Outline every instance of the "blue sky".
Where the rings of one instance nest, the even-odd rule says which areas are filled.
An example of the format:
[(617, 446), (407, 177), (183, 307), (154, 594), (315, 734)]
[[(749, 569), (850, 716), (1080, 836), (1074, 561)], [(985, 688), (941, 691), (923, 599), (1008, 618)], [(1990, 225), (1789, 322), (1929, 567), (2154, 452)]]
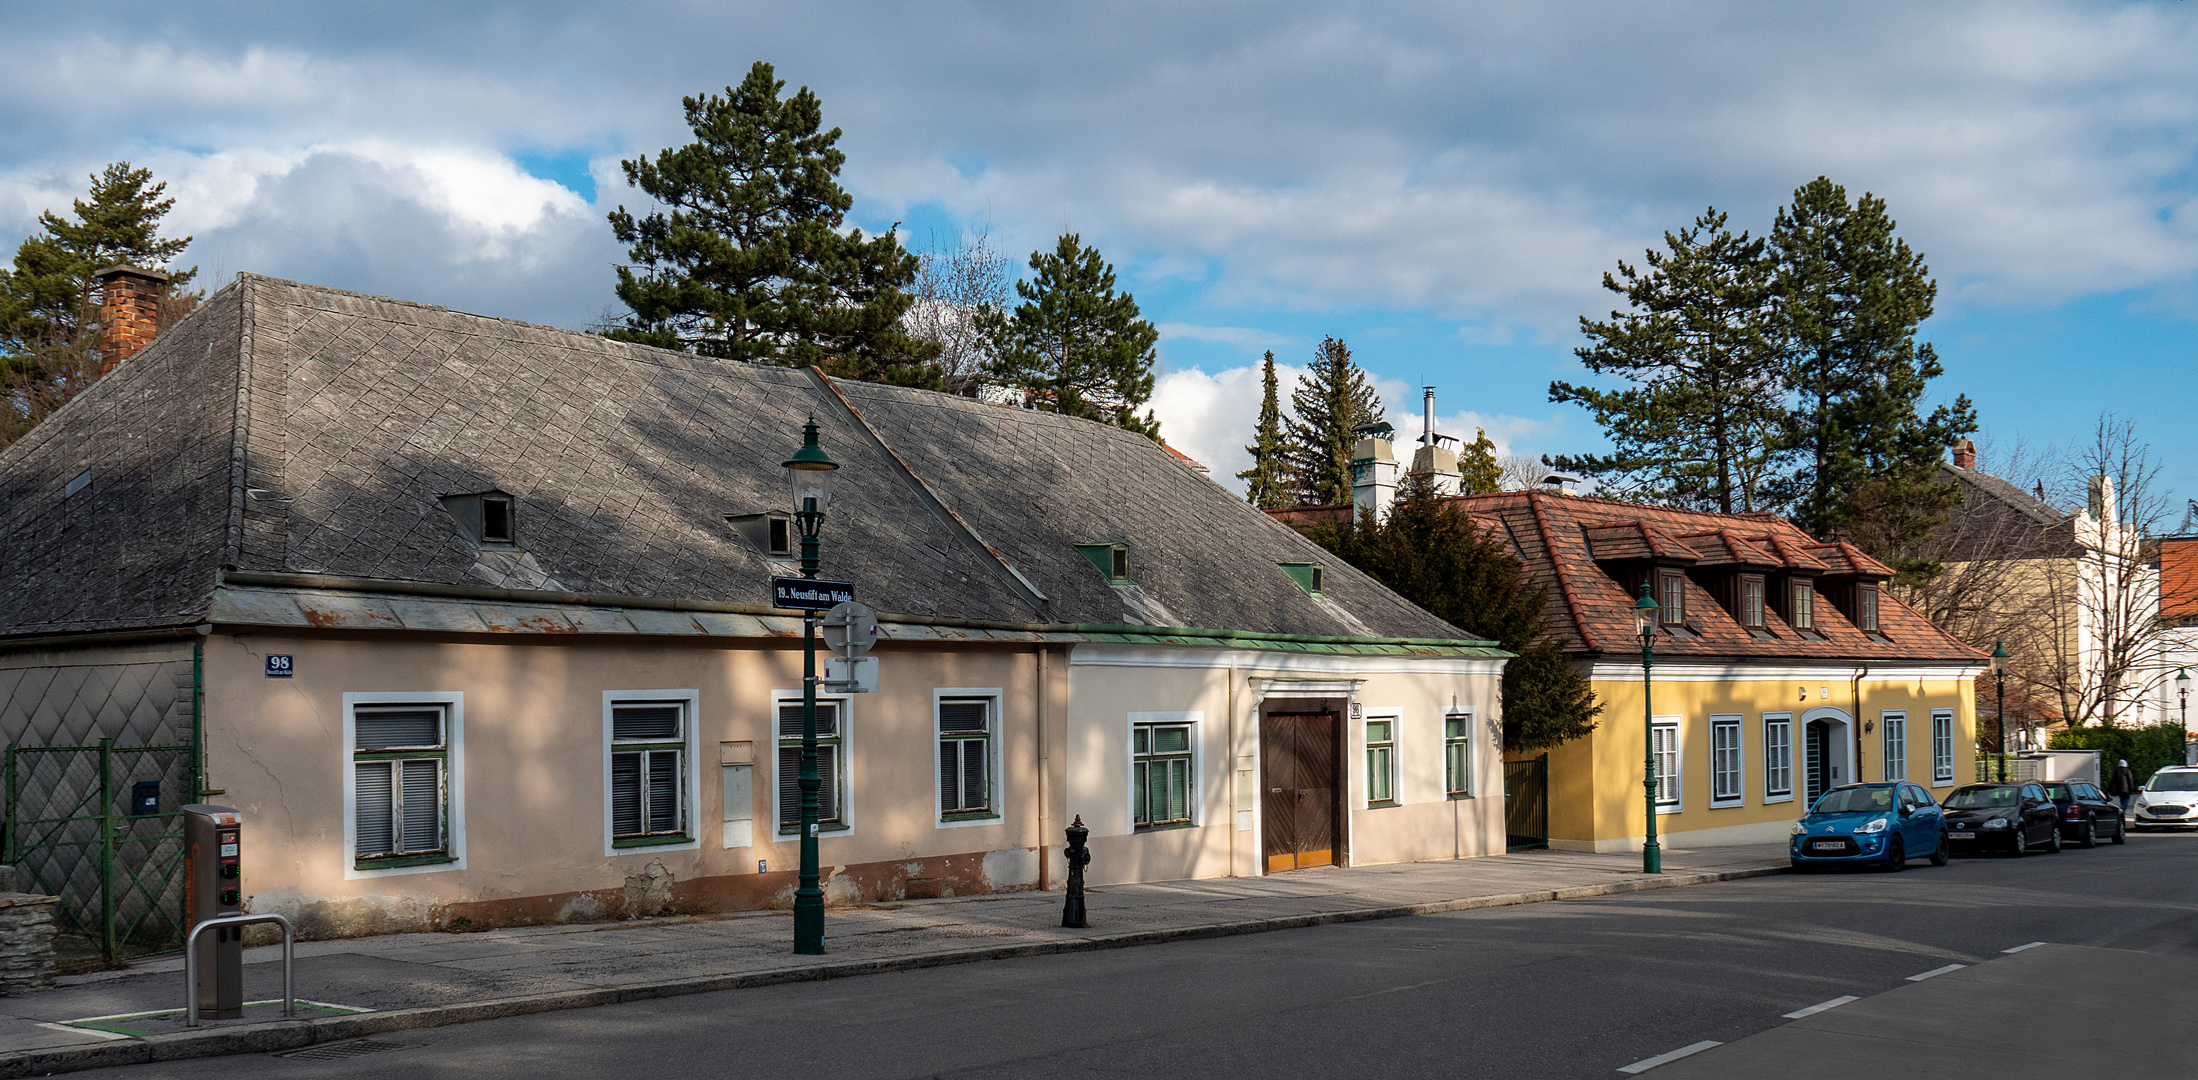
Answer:
[(1278, 1), (1195, 5), (491, 4), (390, 3), (346, 8), (247, 2), (28, 6), (10, 12), (0, 51), (0, 243), (12, 245), (106, 162), (128, 158), (171, 182), (176, 224), (209, 278), (242, 269), (577, 328), (613, 305), (608, 208), (638, 204), (616, 161), (686, 140), (677, 99), (738, 81), (754, 58), (818, 92), (846, 150), (854, 222), (872, 230), (901, 221), (912, 243), (982, 231), (1018, 260), (1067, 228), (1102, 248), (1163, 334), (1159, 410), (1170, 441), (1225, 475), (1243, 466), (1262, 350), (1301, 365), (1324, 334), (1344, 338), (1403, 412), (1416, 412), (1419, 382), (1435, 383), (1446, 431), (1486, 427), (1507, 451), (1591, 451), (1602, 439), (1584, 413), (1546, 401), (1552, 378), (1578, 378), (1576, 319), (1611, 307), (1598, 277), (1712, 204), (1759, 232), (1796, 186), (1819, 174), (1882, 196), (1941, 281), (1940, 313), (1924, 326), (1947, 364), (1938, 394), (1975, 399), (1990, 448), (2068, 446), (2111, 410), (2149, 439), (2175, 501), (2198, 494), (2198, 426), (2189, 423), (2198, 317), (2198, 6), (2187, 3), (1396, 3), (1350, 7)]

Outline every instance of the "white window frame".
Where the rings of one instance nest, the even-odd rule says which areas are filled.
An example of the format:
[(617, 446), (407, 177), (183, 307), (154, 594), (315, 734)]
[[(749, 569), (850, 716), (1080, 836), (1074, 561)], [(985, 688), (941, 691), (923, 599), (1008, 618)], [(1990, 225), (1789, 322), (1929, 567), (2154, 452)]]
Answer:
[[(464, 787), (463, 692), (451, 691), (423, 691), (419, 692), (347, 692), (342, 695), (341, 772), (343, 779), (343, 845), (340, 853), (345, 881), (466, 870)], [(401, 705), (406, 704), (442, 704), (445, 708), (445, 761), (444, 780), (448, 803), (446, 826), (450, 861), (413, 866), (360, 869), (356, 866), (357, 839), (355, 753), (355, 708), (360, 705)]]
[[(1003, 818), (1002, 808), (1006, 801), (1003, 782), (1004, 690), (999, 687), (976, 688), (944, 687), (933, 689), (931, 703), (933, 734), (930, 771), (934, 786), (931, 802), (935, 828), (944, 829), (998, 824)], [(941, 789), (937, 759), (939, 745), (945, 740), (940, 725), (940, 705), (946, 699), (970, 699), (989, 698), (989, 716), (987, 779), (991, 805), (987, 813), (959, 813), (950, 821), (941, 808), (944, 793)]]
[[(692, 689), (651, 689), (647, 690), (607, 690), (602, 692), (602, 812), (604, 853), (606, 857), (625, 856), (671, 851), (700, 849), (701, 798), (699, 752), (699, 691)], [(683, 714), (683, 780), (686, 802), (685, 839), (677, 841), (635, 844), (621, 847), (615, 845), (612, 805), (613, 712), (613, 704), (681, 703)]]
[[(1400, 709), (1365, 709), (1358, 728), (1360, 760), (1364, 763), (1365, 771), (1361, 781), (1365, 784), (1363, 805), (1368, 808), (1385, 808), (1401, 804), (1399, 758), (1398, 748), (1403, 724)], [(1378, 744), (1388, 748), (1387, 763), (1388, 798), (1376, 800), (1374, 796), (1374, 760), (1373, 751)], [(1388, 722), (1390, 735), (1386, 743), (1376, 744), (1368, 735), (1368, 725), (1376, 722)]]
[(1956, 757), (1954, 741), (1955, 717), (1952, 709), (1934, 709), (1931, 714), (1933, 749), (1933, 774), (1930, 787), (1950, 786), (1956, 781)]
[[(1684, 807), (1684, 745), (1682, 717), (1675, 715), (1651, 717), (1652, 751), (1655, 731), (1669, 730), (1672, 734), (1671, 769), (1668, 774), (1664, 773), (1661, 760), (1658, 762), (1659, 784), (1656, 812), (1660, 815), (1681, 812)], [(1672, 798), (1666, 799), (1662, 797), (1667, 789), (1674, 793)], [(1668, 786), (1662, 779), (1668, 775)]]
[[(849, 836), (855, 832), (854, 787), (850, 781), (853, 716), (852, 711), (853, 695), (819, 693), (816, 699), (820, 705), (829, 702), (837, 702), (840, 720), (838, 772), (841, 819), (838, 824), (819, 828), (819, 838), (825, 839)], [(780, 803), (779, 751), (781, 740), (779, 733), (779, 712), (788, 703), (799, 707), (805, 699), (801, 690), (773, 690), (768, 717), (768, 753), (771, 764), (771, 815), (765, 836), (772, 842), (799, 843), (798, 828), (791, 832), (782, 830), (783, 808)], [(820, 754), (826, 749), (820, 742)]]
[[(1907, 781), (1908, 739), (1905, 711), (1899, 710), (1882, 711), (1879, 719), (1881, 782)], [(1895, 773), (1893, 766), (1897, 760), (1893, 750), (1897, 744), (1898, 750), (1897, 761), (1900, 769)]]
[[(1790, 713), (1765, 713), (1762, 717), (1764, 760), (1765, 766), (1763, 803), (1768, 804), (1796, 801), (1795, 780), (1798, 769), (1794, 751), (1794, 716)], [(1770, 757), (1774, 744), (1771, 734), (1772, 725), (1782, 725), (1785, 751), (1781, 770), (1773, 770)], [(1774, 792), (1770, 785), (1777, 771), (1783, 771), (1786, 786), (1782, 792)]]
[[(1123, 796), (1123, 832), (1129, 834), (1203, 827), (1206, 822), (1201, 786), (1205, 779), (1203, 710), (1195, 711), (1134, 711), (1126, 714), (1126, 722), (1120, 734), (1125, 766)], [(1188, 724), (1191, 759), (1191, 774), (1187, 788), (1190, 822), (1158, 826), (1138, 826), (1135, 822), (1136, 807), (1135, 770), (1136, 758), (1134, 734), (1136, 727), (1145, 724)]]
[[(1476, 718), (1471, 709), (1449, 709), (1443, 714), (1444, 784), (1446, 796), (1451, 799), (1477, 798), (1477, 761), (1474, 734)], [(1452, 748), (1463, 745), (1463, 770), (1464, 788), (1451, 788), (1449, 764)], [(1449, 735), (1449, 727), (1453, 722), (1461, 724), (1464, 732), (1462, 736)]]
[[(1711, 737), (1711, 776), (1710, 807), (1715, 808), (1737, 807), (1745, 804), (1746, 749), (1744, 716), (1737, 714), (1714, 714), (1709, 717)], [(1732, 766), (1730, 794), (1720, 794), (1720, 784), (1726, 771), (1720, 755), (1728, 755)], [(1730, 734), (1731, 746), (1721, 749), (1718, 742), (1723, 734)]]

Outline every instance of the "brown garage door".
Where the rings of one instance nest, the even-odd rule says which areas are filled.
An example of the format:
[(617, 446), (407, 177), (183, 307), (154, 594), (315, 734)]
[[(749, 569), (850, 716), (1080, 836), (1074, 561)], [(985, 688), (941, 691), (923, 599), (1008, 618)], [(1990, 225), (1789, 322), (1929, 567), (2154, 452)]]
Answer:
[(1261, 738), (1263, 855), (1268, 873), (1336, 863), (1338, 794), (1337, 768), (1338, 718), (1334, 712), (1305, 713), (1267, 713), (1261, 720)]

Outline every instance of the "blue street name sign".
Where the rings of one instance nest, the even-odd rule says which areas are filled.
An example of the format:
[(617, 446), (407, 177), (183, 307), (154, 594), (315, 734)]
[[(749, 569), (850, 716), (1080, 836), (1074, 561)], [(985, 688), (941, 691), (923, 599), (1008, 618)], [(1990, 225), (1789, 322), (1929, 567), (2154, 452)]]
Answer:
[(854, 600), (854, 587), (851, 583), (802, 578), (774, 577), (772, 581), (774, 607), (818, 611), (827, 611), (838, 604)]

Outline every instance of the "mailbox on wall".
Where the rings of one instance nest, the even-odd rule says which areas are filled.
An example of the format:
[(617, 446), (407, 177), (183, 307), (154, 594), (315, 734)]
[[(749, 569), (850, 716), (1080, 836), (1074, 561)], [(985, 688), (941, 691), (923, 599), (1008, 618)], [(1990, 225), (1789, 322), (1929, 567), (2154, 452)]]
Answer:
[[(183, 805), (185, 859), (185, 932), (205, 919), (241, 913), (241, 825), (238, 813), (232, 808), (201, 804)], [(241, 1019), (243, 1007), (241, 945), (242, 927), (220, 926), (199, 937), (196, 970), (197, 985), (188, 989), (197, 1000), (200, 1016), (215, 1019)]]

